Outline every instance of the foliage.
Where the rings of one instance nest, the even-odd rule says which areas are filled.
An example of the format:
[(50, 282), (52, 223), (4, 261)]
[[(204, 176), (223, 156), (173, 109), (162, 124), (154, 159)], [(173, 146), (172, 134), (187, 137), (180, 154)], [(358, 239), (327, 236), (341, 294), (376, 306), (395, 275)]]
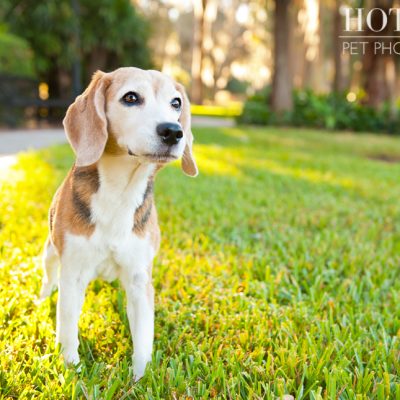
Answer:
[(0, 29), (0, 74), (8, 74), (26, 77), (35, 77), (35, 72), (33, 64), (33, 53), (28, 44), (27, 41), (17, 36)]
[(28, 44), (25, 40), (8, 32), (5, 26), (0, 26), (0, 85), (1, 89), (0, 94), (0, 122), (10, 126), (16, 126), (24, 119), (24, 110), (20, 108), (12, 107), (12, 96), (16, 94), (21, 95), (32, 94), (31, 88), (34, 87), (35, 95), (37, 90), (33, 79), (36, 74), (33, 61), (33, 53)]
[(73, 44), (70, 38), (72, 34), (72, 30), (74, 25), (72, 12), (70, 4), (67, 0), (50, 0), (35, 2), (24, 0), (17, 2), (9, 0), (5, 0), (0, 7), (1, 14), (12, 32), (28, 41), (34, 52), (35, 67), (39, 74), (43, 75), (56, 65), (69, 67), (73, 59)]
[(131, 1), (127, 0), (85, 0), (80, 2), (81, 12), (81, 21), (82, 45), (84, 57), (89, 58), (93, 51), (100, 48), (107, 50), (107, 64), (104, 68), (113, 69), (123, 66), (135, 66), (145, 68), (151, 67), (149, 50), (147, 46), (147, 42), (149, 34), (149, 27), (146, 21), (137, 12)]
[(293, 111), (284, 115), (279, 117), (272, 112), (269, 105), (269, 89), (249, 98), (244, 105), (243, 114), (237, 119), (242, 123), (263, 125), (274, 124), (282, 124), (297, 126), (342, 130), (346, 129), (355, 131), (399, 133), (398, 129), (400, 122), (400, 111), (397, 109), (397, 115), (391, 116), (388, 104), (378, 110), (364, 105), (357, 101), (349, 102), (346, 97), (346, 93), (341, 93), (317, 94), (310, 90), (297, 90), (293, 92), (293, 100), (294, 104)]
[(250, 85), (250, 83), (249, 82), (237, 79), (238, 78), (231, 77), (228, 81), (225, 90), (232, 92), (230, 93), (241, 94), (245, 94)]
[(80, 323), (81, 354), (83, 361), (81, 372), (64, 368), (53, 345), (56, 295), (42, 303), (37, 302), (41, 276), (40, 254), (47, 232), (47, 211), (51, 197), (72, 162), (72, 153), (67, 146), (20, 156), (16, 165), (1, 176), (0, 219), (0, 349), (0, 398), (181, 399), (185, 398), (274, 399), (289, 393), (297, 399), (392, 399), (400, 397), (400, 283), (398, 276), (400, 257), (400, 165), (375, 160), (385, 155), (400, 161), (400, 142), (398, 138), (278, 129), (204, 129), (195, 129), (196, 143), (195, 150), (201, 173), (195, 180), (184, 177), (178, 165), (166, 167), (156, 181), (156, 194), (163, 239), (161, 250), (154, 265), (154, 282), (156, 290), (155, 346), (152, 364), (142, 380), (134, 386), (129, 366), (132, 348), (122, 292), (119, 285), (96, 281), (90, 285)]
[(34, 2), (27, 0), (17, 2), (10, 0), (4, 0), (0, 7), (0, 15), (8, 24), (12, 32), (28, 41), (34, 52), (35, 67), (44, 79), (50, 74), (54, 74), (57, 69), (69, 69), (78, 52), (74, 38), (76, 29), (80, 26), (82, 50), (82, 59), (86, 65), (91, 54), (100, 49), (106, 53), (105, 64), (97, 67), (106, 69), (115, 67), (115, 63), (123, 65), (133, 63), (137, 66), (149, 66), (149, 54), (147, 46), (148, 27), (144, 19), (136, 13), (135, 8), (129, 0), (80, 0), (80, 19), (76, 20), (70, 0), (50, 0)]
[(242, 114), (238, 118), (239, 122), (243, 124), (250, 124), (267, 125), (271, 123), (272, 119), (272, 112), (268, 106), (264, 102), (249, 100), (245, 102)]

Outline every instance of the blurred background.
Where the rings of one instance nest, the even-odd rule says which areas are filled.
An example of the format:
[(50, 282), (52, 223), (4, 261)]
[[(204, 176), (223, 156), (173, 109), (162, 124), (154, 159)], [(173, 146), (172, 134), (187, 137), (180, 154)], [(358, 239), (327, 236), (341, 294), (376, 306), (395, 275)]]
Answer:
[[(60, 124), (66, 108), (88, 83), (93, 72), (98, 69), (109, 71), (121, 66), (133, 66), (158, 69), (174, 77), (187, 87), (193, 105), (192, 114), (234, 118), (241, 123), (274, 124), (395, 133), (399, 132), (400, 46), (395, 47), (397, 14), (388, 11), (400, 6), (397, 0), (163, 0), (2, 0), (0, 6), (0, 126), (46, 127)], [(376, 32), (365, 23), (368, 11), (380, 7), (388, 16), (388, 24), (378, 34), (392, 37), (376, 38)], [(346, 9), (350, 8), (352, 29), (358, 22), (354, 9), (358, 7), (364, 9), (362, 21), (363, 39), (341, 37), (358, 32), (344, 32)], [(366, 41), (363, 51), (343, 50), (344, 42)], [(381, 12), (371, 14), (371, 26), (380, 27), (384, 18)], [(391, 51), (375, 52), (376, 41), (383, 42)]]

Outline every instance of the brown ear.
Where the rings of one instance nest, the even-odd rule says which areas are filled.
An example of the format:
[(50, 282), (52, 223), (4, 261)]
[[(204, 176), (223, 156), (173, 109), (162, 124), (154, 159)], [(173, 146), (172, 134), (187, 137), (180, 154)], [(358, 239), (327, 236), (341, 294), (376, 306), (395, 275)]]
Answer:
[(91, 82), (83, 94), (77, 97), (74, 103), (68, 109), (63, 122), (67, 137), (77, 157), (76, 162), (76, 166), (86, 166), (94, 163), (99, 160), (104, 150), (108, 138), (107, 127), (107, 122), (105, 112), (105, 102), (106, 80), (104, 79), (105, 73), (98, 71), (94, 74)]
[(182, 159), (182, 169), (184, 173), (190, 176), (194, 177), (198, 175), (198, 169), (192, 152), (193, 136), (191, 129), (191, 118), (190, 103), (185, 90), (181, 84), (177, 83), (176, 86), (177, 90), (181, 93), (182, 97), (182, 108), (181, 115), (179, 119), (183, 129), (186, 141), (186, 145), (184, 151)]

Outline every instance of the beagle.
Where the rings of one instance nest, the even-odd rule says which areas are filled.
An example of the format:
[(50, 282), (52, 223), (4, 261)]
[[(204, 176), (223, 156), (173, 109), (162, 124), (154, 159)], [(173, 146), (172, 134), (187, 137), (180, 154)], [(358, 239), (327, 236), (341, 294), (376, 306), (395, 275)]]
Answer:
[(196, 176), (198, 172), (192, 152), (193, 137), (190, 124), (190, 104), (182, 86), (160, 72), (129, 67), (118, 69), (110, 73), (96, 72), (87, 88), (68, 109), (63, 124), (69, 141), (76, 155), (76, 161), (54, 196), (49, 215), (50, 233), (46, 243), (43, 258), (44, 274), (40, 298), (48, 297), (57, 283), (59, 292), (57, 305), (56, 344), (60, 343), (65, 363), (79, 364), (78, 345), (78, 322), (88, 283), (96, 277), (101, 277), (107, 280), (119, 279), (126, 291), (128, 316), (134, 347), (133, 363), (135, 380), (143, 376), (146, 365), (151, 359), (154, 328), (154, 296), (151, 276), (153, 259), (159, 248), (160, 236), (153, 196), (153, 184), (156, 172), (169, 162), (180, 158), (183, 171), (190, 176)]

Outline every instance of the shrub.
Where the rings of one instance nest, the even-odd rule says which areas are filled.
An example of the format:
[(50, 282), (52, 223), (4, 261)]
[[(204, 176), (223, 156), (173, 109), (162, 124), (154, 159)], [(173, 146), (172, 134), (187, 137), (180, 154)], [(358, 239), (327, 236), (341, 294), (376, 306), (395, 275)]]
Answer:
[(0, 85), (1, 89), (0, 94), (0, 122), (10, 126), (17, 126), (23, 121), (24, 115), (24, 109), (20, 107), (13, 107), (13, 101), (16, 91), (26, 96), (32, 86), (31, 84), (36, 74), (33, 61), (33, 53), (27, 41), (22, 38), (8, 32), (5, 26), (0, 26)]
[(25, 40), (8, 32), (0, 31), (0, 74), (9, 74), (26, 77), (35, 77), (35, 72), (33, 64), (33, 53), (28, 44)]
[(242, 113), (239, 117), (240, 122), (246, 124), (267, 125), (271, 123), (271, 112), (268, 106), (264, 103), (258, 101), (250, 100), (245, 103), (244, 108)]
[(293, 110), (278, 118), (272, 111), (269, 106), (270, 90), (268, 88), (250, 97), (246, 102), (243, 109), (243, 113), (238, 117), (238, 122), (248, 124), (267, 125), (282, 124), (305, 127), (312, 127), (317, 128), (360, 131), (381, 132), (395, 133), (400, 125), (400, 118), (398, 110), (396, 115), (391, 115), (390, 108), (386, 103), (380, 110), (377, 110), (363, 105), (359, 102), (349, 102), (346, 97), (346, 93), (340, 93), (318, 94), (310, 90), (295, 90), (293, 93)]
[(240, 94), (244, 94), (249, 86), (249, 82), (240, 80), (236, 78), (231, 78), (228, 82), (225, 88), (225, 90), (227, 90), (231, 92), (231, 93)]

